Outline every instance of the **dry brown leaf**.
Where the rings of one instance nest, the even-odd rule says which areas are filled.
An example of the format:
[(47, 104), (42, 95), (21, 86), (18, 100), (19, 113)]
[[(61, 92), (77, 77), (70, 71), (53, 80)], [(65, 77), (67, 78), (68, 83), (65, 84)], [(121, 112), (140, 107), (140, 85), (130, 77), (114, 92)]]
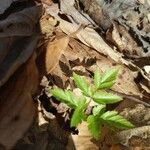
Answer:
[(57, 65), (62, 54), (64, 50), (66, 50), (67, 47), (69, 42), (69, 36), (66, 36), (59, 39), (55, 39), (53, 42), (49, 42), (47, 46), (47, 48), (45, 60), (45, 64), (47, 73), (51, 72), (56, 66)]
[[(93, 20), (86, 14), (83, 12), (82, 11), (83, 16), (82, 14), (81, 16), (81, 12), (77, 10), (78, 9), (80, 9), (78, 5), (79, 5), (77, 1), (75, 3), (75, 0), (61, 0), (60, 3), (60, 9), (62, 13), (66, 14), (69, 19), (73, 22), (77, 22), (75, 23), (81, 24), (81, 23), (86, 25), (91, 24), (95, 24)], [(78, 8), (76, 10), (75, 6)], [(68, 14), (70, 15), (67, 15)]]
[[(112, 49), (109, 45), (108, 46), (105, 42), (101, 37), (94, 29), (90, 28), (88, 28), (88, 27), (84, 29), (77, 33), (76, 35), (79, 39), (82, 42), (86, 45), (93, 48), (99, 52), (110, 57), (112, 59), (118, 63), (122, 63), (127, 65), (132, 64), (131, 62), (127, 61), (121, 57), (123, 56), (123, 55), (119, 53), (114, 49)], [(61, 19), (57, 16), (55, 17), (60, 21), (60, 25), (59, 25), (63, 32), (66, 32), (64, 33), (69, 34), (74, 32), (80, 27), (76, 24), (73, 24), (68, 22)]]
[(108, 38), (107, 36), (108, 41), (110, 41), (114, 43), (116, 45), (120, 52), (124, 53), (123, 54), (132, 58), (136, 58), (145, 57), (145, 55), (148, 56), (148, 54), (145, 54), (143, 51), (142, 47), (138, 46), (134, 39), (133, 39), (129, 33), (126, 29), (126, 28), (123, 27), (119, 25), (116, 25), (114, 22), (113, 27), (112, 33), (111, 31), (107, 32), (107, 34)]
[[(105, 72), (105, 71), (110, 69), (111, 68), (118, 66), (120, 67), (120, 69), (116, 84), (113, 86), (113, 90), (118, 91), (119, 91), (122, 93), (129, 95), (133, 95), (140, 96), (142, 97), (142, 93), (139, 90), (134, 80), (135, 74), (137, 72), (134, 72), (127, 68), (126, 66), (117, 64), (115, 61), (99, 54), (97, 51), (95, 51), (82, 43), (81, 43), (76, 40), (71, 38), (69, 44), (70, 45), (66, 50), (64, 53), (64, 54), (68, 60), (72, 63), (74, 62), (74, 63), (73, 67), (72, 65), (72, 70), (79, 70), (83, 72), (86, 72), (86, 69), (91, 70), (89, 71), (93, 72), (97, 69), (101, 70), (101, 72)], [(87, 59), (90, 58), (94, 58), (96, 59), (96, 63), (95, 63), (91, 66), (84, 66), (84, 64), (82, 63), (85, 58)], [(76, 62), (77, 60), (77, 63), (75, 63)]]
[(2, 145), (7, 148), (5, 149), (10, 149), (17, 141), (26, 131), (29, 126), (31, 125), (35, 111), (35, 107), (33, 102), (32, 95), (37, 90), (38, 82), (38, 73), (35, 62), (34, 56), (32, 56), (28, 61), (28, 62), (21, 67), (9, 80), (4, 86), (0, 88), (0, 139), (0, 145)]
[(75, 149), (78, 150), (98, 150), (99, 148), (98, 146), (91, 141), (91, 134), (90, 134), (88, 129), (87, 124), (88, 123), (84, 122), (78, 126), (79, 131), (79, 135), (71, 135), (68, 142), (67, 149), (67, 150), (71, 150), (73, 146), (71, 145), (74, 145)]
[(42, 13), (42, 6), (40, 5), (38, 6), (28, 7), (20, 11), (15, 12), (10, 14), (10, 15), (3, 20), (0, 21), (0, 71), (0, 88), (9, 78), (21, 65), (27, 61), (32, 54), (35, 49), (39, 37), (37, 33), (35, 33), (35, 29), (37, 30), (36, 24), (38, 21)]
[[(115, 48), (113, 49), (109, 46), (95, 30), (91, 28), (87, 27), (76, 34), (76, 35), (81, 42), (90, 47), (95, 49), (97, 51), (107, 56), (119, 64), (124, 64), (128, 66), (131, 66), (138, 70), (142, 74), (144, 78), (150, 82), (150, 78), (146, 75), (145, 76), (144, 71), (134, 64), (129, 60), (125, 60), (123, 57), (123, 54), (117, 52)], [(74, 23), (74, 24), (68, 22), (61, 19), (57, 16), (56, 17), (60, 22), (60, 24), (59, 25), (63, 32), (66, 32), (64, 33), (69, 34), (75, 32), (79, 27), (78, 25)]]
[(42, 33), (43, 35), (44, 33), (44, 38), (46, 38), (53, 35), (54, 29), (55, 31), (55, 27), (57, 24), (57, 20), (52, 17), (53, 16), (46, 15), (42, 17), (40, 21), (40, 29)]
[(35, 49), (38, 39), (38, 36), (30, 36), (32, 37), (25, 38), (21, 40), (20, 40), (16, 42), (20, 42), (13, 47), (9, 47), (9, 49), (11, 49), (10, 53), (8, 53), (6, 57), (2, 63), (0, 65), (0, 88), (9, 78), (21, 65), (27, 61), (32, 54)]
[(4, 37), (19, 36), (31, 36), (34, 32), (35, 34), (35, 26), (41, 16), (43, 12), (42, 7), (42, 5), (37, 5), (32, 7), (26, 8), (21, 11), (10, 14), (6, 19), (0, 21), (0, 30), (1, 30), (0, 34), (0, 38)]
[(25, 1), (23, 0), (6, 0), (2, 1), (2, 0), (0, 2), (0, 14), (4, 13), (5, 10), (14, 2), (21, 1)]
[(41, 0), (42, 3), (48, 5), (48, 6), (52, 5), (53, 1), (51, 0)]

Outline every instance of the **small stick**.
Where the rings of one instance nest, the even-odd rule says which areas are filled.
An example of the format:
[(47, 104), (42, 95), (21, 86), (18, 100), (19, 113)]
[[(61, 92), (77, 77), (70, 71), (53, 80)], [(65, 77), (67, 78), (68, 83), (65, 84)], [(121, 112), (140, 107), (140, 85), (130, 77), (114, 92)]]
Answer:
[(137, 98), (132, 95), (128, 95), (123, 93), (121, 93), (117, 91), (111, 90), (113, 93), (116, 93), (120, 96), (124, 98), (126, 98), (133, 101), (137, 103), (140, 103), (148, 107), (150, 107), (150, 104), (141, 100)]

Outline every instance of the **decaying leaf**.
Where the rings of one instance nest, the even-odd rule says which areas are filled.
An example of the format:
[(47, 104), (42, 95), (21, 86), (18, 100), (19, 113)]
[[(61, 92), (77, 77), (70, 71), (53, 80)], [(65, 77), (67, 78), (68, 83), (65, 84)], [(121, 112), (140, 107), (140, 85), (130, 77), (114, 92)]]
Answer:
[[(8, 0), (4, 1), (0, 1), (0, 14), (1, 18), (0, 25), (0, 134), (0, 144), (6, 149), (11, 149), (14, 145), (23, 135), (31, 124), (33, 120), (35, 113), (35, 105), (32, 98), (33, 95), (37, 90), (39, 79), (37, 68), (35, 62), (35, 55), (34, 51), (36, 48), (39, 37), (39, 28), (35, 25), (39, 23), (38, 22), (42, 14), (42, 5), (35, 6), (34, 2), (30, 2), (26, 3), (26, 0)], [(20, 6), (23, 5), (20, 10)], [(10, 6), (9, 10), (7, 8)]]
[(11, 14), (5, 19), (0, 22), (0, 31), (1, 29), (0, 36), (0, 86), (2, 86), (9, 78), (21, 65), (27, 61), (32, 54), (36, 47), (37, 42), (39, 38), (37, 33), (34, 31), (36, 27), (35, 26), (42, 13), (42, 8), (39, 4), (39, 6), (35, 6), (28, 8), (26, 8), (21, 11), (14, 13)]
[[(21, 44), (20, 42), (15, 48), (14, 46), (14, 50), (9, 53), (5, 59), (0, 65), (0, 87), (4, 84), (15, 71), (24, 63), (25, 63), (32, 54), (35, 49), (38, 39), (38, 37), (37, 36), (33, 36), (29, 38), (25, 38), (22, 40), (20, 40)], [(23, 42), (23, 44), (21, 43)]]
[(107, 35), (108, 35), (107, 39), (115, 44), (116, 47), (117, 45), (118, 50), (122, 52), (124, 55), (132, 58), (145, 57), (147, 56), (148, 58), (148, 54), (144, 52), (143, 51), (142, 47), (138, 46), (138, 45), (135, 41), (130, 35), (128, 31), (127, 32), (126, 28), (115, 24), (113, 24), (113, 28), (111, 33), (108, 32)]
[(63, 53), (64, 49), (65, 51), (67, 47), (69, 42), (69, 36), (65, 36), (65, 37), (59, 39), (55, 39), (53, 42), (49, 42), (47, 46), (46, 56), (45, 60), (46, 70), (48, 73), (52, 71), (56, 66), (58, 63), (60, 58)]
[(40, 5), (36, 6), (35, 6), (23, 9), (22, 11), (16, 12), (11, 14), (5, 19), (0, 22), (0, 30), (1, 30), (0, 34), (0, 38), (4, 37), (19, 36), (31, 36), (34, 32), (35, 34), (34, 28), (35, 30), (35, 25), (36, 25), (41, 16), (43, 11), (42, 10), (42, 6)]
[(38, 78), (38, 74), (37, 69), (35, 63), (34, 56), (32, 56), (30, 60), (25, 64), (24, 63), (23, 67), (18, 70), (3, 87), (0, 88), (0, 134), (1, 132), (0, 139), (0, 144), (4, 145), (5, 149), (10, 149), (22, 135), (26, 132), (27, 128), (31, 125), (33, 118), (35, 114), (35, 106), (34, 106), (32, 97), (33, 93), (37, 90)]
[[(77, 24), (81, 24), (81, 23), (86, 25), (91, 24), (95, 24), (93, 20), (85, 13), (81, 12), (83, 13), (83, 15), (80, 14), (82, 13), (76, 9), (80, 9), (78, 5), (80, 4), (76, 3), (75, 4), (75, 0), (61, 0), (60, 3), (60, 5), (61, 13), (66, 14), (69, 19), (73, 22), (76, 22)], [(77, 8), (74, 7), (76, 6)]]
[(20, 2), (25, 0), (6, 0), (4, 1), (0, 1), (0, 14), (4, 13), (5, 10), (14, 2), (18, 2), (19, 1)]

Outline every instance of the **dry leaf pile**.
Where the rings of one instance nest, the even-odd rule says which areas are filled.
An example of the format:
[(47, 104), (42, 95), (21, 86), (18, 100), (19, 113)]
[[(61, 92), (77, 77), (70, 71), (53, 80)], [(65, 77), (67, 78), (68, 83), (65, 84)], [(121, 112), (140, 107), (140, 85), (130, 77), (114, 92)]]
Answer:
[[(106, 135), (101, 142), (99, 141), (97, 146), (91, 143), (89, 132), (83, 133), (82, 131), (86, 129), (85, 125), (79, 127), (82, 133), (77, 136), (72, 134), (72, 137), (74, 144), (77, 149), (86, 149), (90, 148), (94, 149), (98, 149), (98, 146), (105, 150), (110, 144), (112, 149), (118, 148), (121, 149), (124, 147), (147, 147), (150, 145), (144, 143), (149, 143), (149, 109), (145, 110), (150, 106), (149, 101), (150, 96), (149, 93), (149, 87), (150, 83), (149, 72), (144, 69), (144, 67), (149, 65), (149, 41), (142, 37), (147, 37), (149, 40), (149, 24), (146, 16), (149, 11), (146, 5), (147, 1), (143, 4), (140, 2), (131, 1), (123, 2), (121, 1), (104, 3), (104, 1), (78, 1), (78, 3), (73, 0), (61, 0), (59, 4), (55, 3), (50, 6), (46, 7), (46, 11), (57, 20), (59, 21), (58, 28), (60, 32), (62, 31), (68, 35), (68, 36), (79, 28), (81, 23), (87, 26), (77, 33), (76, 36), (70, 39), (68, 46), (65, 51), (63, 48), (65, 44), (61, 44), (61, 39), (59, 44), (60, 48), (62, 45), (63, 52), (59, 60), (59, 64), (56, 55), (57, 66), (50, 72), (51, 76), (48, 76), (49, 86), (55, 85), (64, 89), (67, 88), (75, 89), (74, 85), (70, 79), (73, 71), (81, 75), (85, 75), (90, 79), (94, 70), (98, 68), (103, 72), (112, 67), (120, 66), (120, 70), (116, 85), (111, 90), (123, 96), (124, 101), (117, 106), (113, 106), (109, 109), (115, 108), (121, 112), (126, 108), (127, 108), (134, 112), (139, 110), (138, 103), (140, 103), (145, 113), (140, 116), (148, 119), (145, 120), (148, 123), (141, 124), (133, 119), (137, 117), (136, 115), (132, 118), (129, 113), (123, 114), (128, 118), (132, 120), (138, 126), (134, 129), (129, 131), (122, 131), (112, 137), (112, 134), (106, 130)], [(138, 27), (139, 20), (143, 25), (140, 30)], [(55, 105), (57, 111), (59, 112), (59, 105)], [(87, 147), (82, 147), (83, 143), (87, 143)], [(126, 20), (121, 20), (122, 16), (126, 17)], [(101, 21), (99, 25), (97, 21), (98, 17)], [(82, 9), (81, 2), (84, 7), (84, 13)], [(119, 11), (115, 17), (115, 11)], [(63, 114), (67, 114), (65, 108)], [(102, 9), (100, 14), (97, 10)], [(109, 140), (111, 136), (114, 141)], [(133, 36), (132, 31), (134, 31), (135, 37)], [(136, 9), (140, 9), (138, 14)], [(133, 19), (135, 15), (137, 20)], [(140, 20), (140, 16), (144, 17)], [(127, 10), (124, 10), (126, 6)], [(93, 12), (95, 8), (95, 14)], [(104, 18), (106, 14), (107, 18)], [(140, 43), (143, 43), (141, 47)], [(121, 144), (122, 146), (116, 145)]]

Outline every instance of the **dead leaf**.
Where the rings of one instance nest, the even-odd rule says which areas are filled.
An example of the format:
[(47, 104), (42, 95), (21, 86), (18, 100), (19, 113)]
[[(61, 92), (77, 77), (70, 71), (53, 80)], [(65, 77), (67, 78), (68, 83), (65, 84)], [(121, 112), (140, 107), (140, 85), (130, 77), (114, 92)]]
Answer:
[[(76, 6), (77, 7), (78, 7), (77, 9), (75, 8), (75, 5), (79, 5), (77, 1), (76, 3), (74, 0), (62, 0), (60, 1), (60, 5), (61, 13), (62, 13), (66, 14), (72, 22), (76, 22), (78, 24), (82, 24), (86, 25), (91, 24), (95, 24), (94, 21), (85, 13), (83, 11), (81, 16), (81, 12), (77, 10), (78, 9), (80, 9), (79, 6)], [(67, 15), (68, 14), (70, 15)]]
[(53, 1), (51, 0), (41, 0), (42, 3), (48, 5), (48, 6), (52, 5)]
[(15, 46), (13, 50), (11, 50), (11, 52), (7, 54), (6, 58), (4, 60), (0, 65), (0, 88), (9, 78), (21, 65), (27, 61), (32, 54), (35, 49), (38, 39), (38, 36), (32, 36), (28, 38), (25, 38), (19, 41), (19, 44), (15, 44), (18, 46)]
[(48, 37), (52, 36), (55, 29), (55, 27), (57, 24), (58, 23), (56, 19), (49, 15), (46, 14), (43, 16), (42, 17), (40, 20), (40, 29), (42, 33), (43, 35), (44, 33), (44, 39), (48, 38)]
[[(138, 46), (134, 39), (131, 36), (127, 30), (123, 27), (119, 25), (115, 24), (113, 24), (113, 28), (111, 33), (107, 32), (108, 37), (107, 36), (108, 41), (110, 41), (114, 43), (114, 45), (116, 45), (119, 51), (123, 53), (124, 55), (132, 58), (136, 58), (145, 57), (145, 53), (143, 51), (142, 47)], [(146, 56), (148, 56), (147, 53)]]
[(35, 63), (34, 55), (28, 61), (28, 62), (21, 67), (9, 80), (5, 85), (1, 87), (0, 92), (0, 140), (0, 144), (4, 145), (6, 149), (10, 149), (17, 141), (26, 131), (31, 124), (35, 113), (35, 107), (33, 103), (32, 95), (34, 94), (37, 89), (38, 79), (38, 72)]
[(5, 10), (14, 2), (21, 1), (25, 1), (23, 0), (7, 0), (3, 1), (1, 0), (0, 3), (0, 14), (4, 13)]
[(41, 16), (43, 11), (42, 10), (42, 6), (40, 5), (36, 6), (34, 6), (32, 7), (26, 8), (21, 11), (10, 14), (6, 19), (0, 21), (0, 30), (1, 30), (0, 34), (0, 38), (4, 37), (19, 36), (31, 36), (34, 32), (35, 34), (34, 28), (35, 30), (35, 26)]
[(45, 60), (45, 64), (47, 73), (49, 73), (55, 68), (58, 63), (61, 56), (63, 52), (64, 51), (65, 51), (68, 45), (69, 41), (69, 36), (66, 36), (59, 39), (55, 39), (53, 42), (49, 42), (47, 46), (47, 48)]
[(35, 6), (23, 9), (23, 10), (11, 14), (5, 19), (0, 21), (0, 71), (0, 88), (9, 78), (22, 64), (26, 62), (33, 53), (33, 50), (34, 52), (39, 36), (38, 38), (38, 33), (35, 33), (35, 29), (38, 30), (35, 26), (42, 13), (42, 7), (40, 4), (39, 6)]
[(88, 123), (84, 122), (78, 126), (79, 131), (79, 135), (70, 135), (69, 142), (68, 140), (67, 150), (73, 149), (73, 144), (75, 148), (77, 150), (98, 150), (99, 148), (98, 146), (91, 141), (91, 136), (88, 129), (87, 124)]

